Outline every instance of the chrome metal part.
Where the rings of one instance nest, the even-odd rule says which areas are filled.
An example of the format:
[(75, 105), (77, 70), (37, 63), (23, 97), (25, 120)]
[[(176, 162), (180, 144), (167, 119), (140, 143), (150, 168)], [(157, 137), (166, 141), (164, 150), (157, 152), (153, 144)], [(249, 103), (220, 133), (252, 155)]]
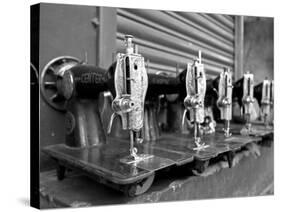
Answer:
[(220, 75), (219, 85), (218, 90), (218, 95), (217, 106), (219, 107), (220, 111), (221, 120), (224, 120), (225, 124), (223, 129), (225, 137), (229, 137), (231, 136), (230, 129), (230, 121), (232, 118), (232, 92), (233, 88), (232, 81), (232, 73), (229, 68), (225, 68), (221, 74)]
[(206, 90), (206, 78), (204, 69), (204, 65), (201, 62), (201, 51), (199, 51), (198, 56), (199, 57), (195, 59), (193, 64), (188, 64), (187, 66), (186, 81), (186, 91), (187, 95), (185, 99), (184, 100), (184, 104), (186, 108), (190, 111), (190, 121), (194, 123), (194, 141), (196, 145), (196, 150), (202, 149), (208, 147), (208, 145), (206, 145), (201, 141), (200, 132), (200, 124), (204, 122), (204, 101)]
[(263, 116), (263, 120), (264, 120), (265, 127), (269, 128), (269, 121), (270, 111), (270, 107), (271, 99), (270, 101), (271, 93), (271, 84), (270, 80), (266, 79), (264, 81), (263, 79), (262, 90), (261, 108), (261, 116)]
[(114, 119), (118, 114), (121, 118), (122, 124), (122, 130), (130, 130), (130, 155), (120, 161), (126, 163), (130, 163), (142, 160), (151, 157), (146, 155), (138, 155), (136, 147), (134, 147), (134, 142), (141, 142), (140, 131), (143, 127), (144, 113), (144, 103), (147, 90), (148, 86), (148, 77), (146, 72), (144, 59), (141, 55), (137, 53), (137, 46), (133, 44), (133, 36), (127, 34), (125, 37), (126, 54), (118, 53), (116, 57), (117, 62), (115, 71), (114, 76), (114, 83), (116, 95), (112, 103), (112, 108), (114, 112), (111, 117), (108, 129), (108, 133), (110, 133), (111, 127)]
[(243, 83), (243, 94), (242, 101), (244, 108), (244, 115), (246, 120), (246, 124), (245, 125), (241, 130), (241, 134), (243, 135), (247, 135), (251, 132), (256, 131), (252, 128), (251, 119), (251, 113), (253, 109), (253, 105), (254, 101), (253, 92), (254, 78), (253, 74), (248, 71), (248, 72), (244, 74)]

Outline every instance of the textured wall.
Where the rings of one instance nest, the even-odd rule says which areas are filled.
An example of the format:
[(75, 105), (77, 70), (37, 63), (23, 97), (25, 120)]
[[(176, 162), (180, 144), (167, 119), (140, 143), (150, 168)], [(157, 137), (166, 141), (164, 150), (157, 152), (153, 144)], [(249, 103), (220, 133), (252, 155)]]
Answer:
[[(80, 59), (84, 59), (85, 52), (87, 52), (89, 64), (96, 64), (96, 55), (97, 33), (90, 20), (97, 16), (97, 8), (90, 6), (69, 5), (55, 4), (44, 4), (40, 4), (40, 32), (39, 43), (40, 47), (39, 64), (39, 72), (41, 72), (44, 66), (52, 59), (59, 56), (67, 55), (76, 57)], [(63, 143), (65, 138), (64, 119), (64, 113), (58, 112), (52, 108), (45, 102), (40, 95), (40, 148), (52, 144)], [(40, 154), (40, 166), (41, 170), (50, 166), (50, 159), (43, 153)]]
[(274, 68), (273, 66), (274, 62), (273, 51), (273, 47), (274, 43), (273, 38), (273, 18), (255, 17), (245, 17), (244, 32), (244, 71), (249, 70), (255, 74), (255, 84), (259, 83), (266, 77), (273, 80), (273, 72)]

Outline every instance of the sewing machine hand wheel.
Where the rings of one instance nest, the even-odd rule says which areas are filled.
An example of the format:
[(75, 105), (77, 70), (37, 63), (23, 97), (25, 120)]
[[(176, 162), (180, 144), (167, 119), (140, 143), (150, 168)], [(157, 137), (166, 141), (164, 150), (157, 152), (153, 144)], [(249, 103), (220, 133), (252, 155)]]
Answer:
[(40, 80), (40, 89), (42, 97), (48, 105), (55, 109), (59, 111), (65, 111), (66, 107), (66, 100), (60, 93), (59, 88), (62, 76), (65, 71), (78, 64), (79, 63), (81, 63), (80, 60), (74, 57), (68, 56), (63, 56), (52, 59), (45, 67), (44, 67), (41, 73)]

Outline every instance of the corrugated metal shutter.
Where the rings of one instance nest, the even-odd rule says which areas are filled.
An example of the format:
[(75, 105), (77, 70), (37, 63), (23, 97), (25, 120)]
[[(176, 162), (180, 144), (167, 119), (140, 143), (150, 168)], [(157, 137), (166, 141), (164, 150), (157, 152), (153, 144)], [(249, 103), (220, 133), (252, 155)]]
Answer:
[(149, 59), (149, 72), (165, 71), (171, 73), (176, 73), (176, 66), (180, 70), (184, 69), (187, 63), (192, 61), (196, 56), (199, 49), (202, 51), (202, 60), (205, 65), (206, 73), (211, 77), (220, 73), (224, 66), (234, 68), (234, 19), (232, 16), (213, 14), (205, 14), (180, 12), (134, 9), (117, 9), (117, 51), (124, 51), (123, 39), (125, 34), (130, 34), (135, 37), (134, 42), (139, 45), (139, 52), (144, 56), (146, 60)]

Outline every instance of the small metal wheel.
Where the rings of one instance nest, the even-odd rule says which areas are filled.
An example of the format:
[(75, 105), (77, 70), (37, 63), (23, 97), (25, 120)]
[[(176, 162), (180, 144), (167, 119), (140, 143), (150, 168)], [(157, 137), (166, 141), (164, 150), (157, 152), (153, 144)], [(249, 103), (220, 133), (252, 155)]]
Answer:
[(259, 142), (261, 146), (270, 147), (271, 147), (273, 142), (274, 136), (273, 138), (273, 133), (269, 134), (263, 137), (261, 141)]
[(66, 169), (67, 168), (63, 166), (58, 164), (57, 167), (57, 171), (56, 169), (57, 175), (57, 179), (60, 181), (64, 179), (65, 177)]
[(197, 160), (196, 162), (195, 160), (194, 168), (193, 168), (197, 173), (201, 174), (205, 171), (209, 164), (209, 160), (201, 161)]
[(232, 168), (233, 166), (233, 161), (235, 156), (235, 152), (234, 151), (230, 151), (226, 153), (226, 156), (229, 168)]
[(41, 73), (40, 80), (40, 89), (43, 99), (53, 108), (59, 111), (65, 111), (66, 105), (66, 101), (63, 97), (59, 92), (59, 84), (62, 78), (64, 72), (74, 66), (80, 63), (80, 60), (74, 57), (68, 56), (62, 56), (53, 59), (44, 67)]
[(127, 196), (132, 197), (140, 195), (146, 192), (151, 186), (154, 180), (155, 174), (152, 174), (152, 175), (145, 179), (140, 182), (129, 185), (127, 187), (124, 192)]
[(272, 140), (266, 139), (263, 140), (258, 144), (265, 147), (271, 147), (272, 145)]

